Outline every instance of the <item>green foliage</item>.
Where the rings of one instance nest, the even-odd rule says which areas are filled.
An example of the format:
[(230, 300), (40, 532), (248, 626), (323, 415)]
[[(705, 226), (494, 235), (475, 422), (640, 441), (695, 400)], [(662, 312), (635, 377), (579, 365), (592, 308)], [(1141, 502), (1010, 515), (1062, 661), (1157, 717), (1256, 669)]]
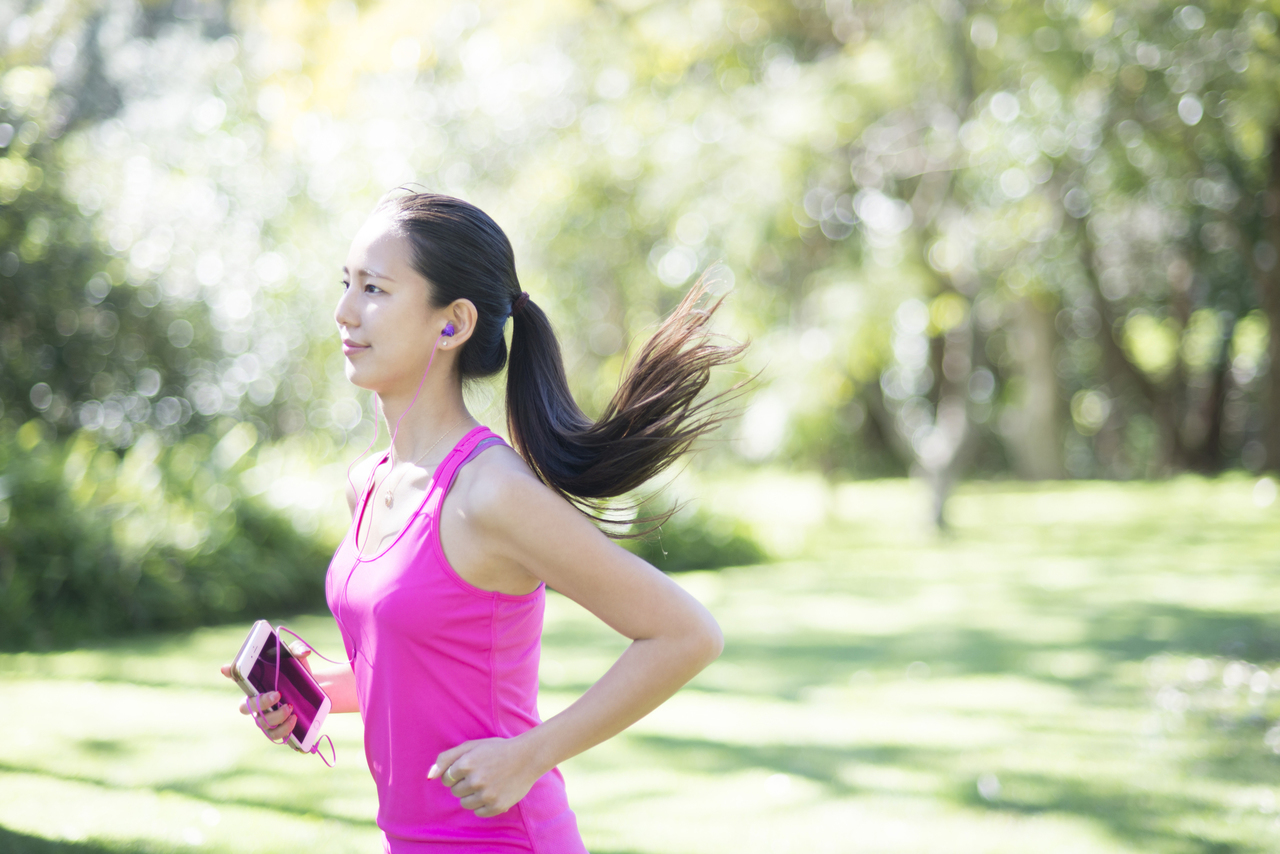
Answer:
[[(0, 57), (0, 134), (4, 142), (0, 166), (0, 367), (0, 412), (16, 424), (40, 415), (64, 436), (84, 425), (99, 431), (100, 439), (125, 448), (149, 428), (170, 436), (204, 429), (207, 422), (186, 398), (188, 378), (214, 353), (205, 306), (166, 298), (156, 273), (162, 260), (142, 252), (129, 264), (106, 246), (92, 211), (102, 200), (75, 203), (69, 197), (67, 152), (62, 136), (90, 118), (85, 109), (73, 105), (48, 67), (22, 64), (26, 51), (13, 50)], [(81, 82), (88, 95), (94, 81)]]
[(318, 607), (322, 604), (324, 570), (331, 552), (313, 535), (303, 534), (276, 509), (246, 495), (238, 475), (244, 464), (211, 451), (203, 434), (163, 447), (155, 438), (144, 438), (125, 453), (100, 445), (85, 431), (58, 443), (40, 420), (31, 420), (0, 444), (0, 646), (60, 645), (137, 629), (171, 629), (246, 617), (277, 609)]
[[(738, 519), (701, 508), (694, 510), (682, 508), (660, 527), (640, 538), (619, 541), (628, 549), (666, 573), (751, 565), (764, 562), (766, 553), (753, 537), (750, 527)], [(647, 508), (642, 507), (639, 513), (644, 514)]]
[[(62, 443), (83, 428), (99, 446), (127, 454), (140, 441), (182, 446), (174, 460), (211, 453), (235, 421), (282, 448), (302, 435), (333, 447), (369, 431), (372, 415), (344, 378), (331, 319), (344, 248), (368, 209), (390, 188), (409, 182), (474, 200), (511, 234), (524, 284), (559, 327), (573, 386), (589, 412), (609, 399), (627, 354), (703, 270), (734, 290), (717, 319), (727, 333), (752, 340), (743, 368), (761, 375), (733, 437), (708, 453), (715, 465), (771, 462), (864, 477), (925, 470), (941, 485), (967, 472), (1123, 477), (1275, 465), (1280, 446), (1279, 350), (1280, 232), (1276, 232), (1277, 4), (1116, 3), (781, 2), (606, 4), (337, 3), (201, 4), (166, 2), (104, 6), (32, 2), (0, 13), (0, 437), (39, 417)], [(253, 516), (233, 497), (234, 519)]]
[[(589, 410), (608, 400), (625, 354), (708, 266), (737, 290), (720, 316), (727, 332), (754, 340), (745, 368), (765, 371), (735, 442), (713, 453), (851, 472), (899, 472), (972, 447), (1026, 476), (1135, 473), (1259, 464), (1271, 417), (1266, 294), (1277, 265), (1266, 200), (1276, 117), (1276, 10), (1271, 4), (1095, 3), (774, 2), (537, 8), (391, 1), (375, 7), (341, 4), (320, 15), (302, 2), (203, 9), (166, 1), (89, 16), (81, 5), (41, 4), (41, 27), (20, 25), (3, 61), (4, 209), (0, 238), (5, 359), (0, 398), (20, 422), (38, 411), (63, 431), (97, 423), (109, 397), (119, 445), (150, 429), (198, 433), (220, 415), (252, 420), (261, 435), (368, 430), (368, 419), (340, 373), (330, 316), (343, 247), (367, 210), (390, 188), (408, 181), (480, 202), (511, 233), (524, 283), (560, 328), (574, 386)], [(119, 340), (84, 338), (104, 311), (120, 320)], [(85, 308), (82, 291), (98, 275), (111, 285), (96, 313)], [(171, 347), (173, 318), (189, 318), (193, 349)], [(1249, 356), (1237, 360), (1232, 325), (1249, 317)], [(963, 410), (966, 441), (949, 441), (945, 412)], [(1074, 399), (1093, 401), (1093, 421), (1073, 418)], [(129, 63), (101, 62), (100, 52), (137, 57)], [(160, 425), (177, 411), (181, 429)]]

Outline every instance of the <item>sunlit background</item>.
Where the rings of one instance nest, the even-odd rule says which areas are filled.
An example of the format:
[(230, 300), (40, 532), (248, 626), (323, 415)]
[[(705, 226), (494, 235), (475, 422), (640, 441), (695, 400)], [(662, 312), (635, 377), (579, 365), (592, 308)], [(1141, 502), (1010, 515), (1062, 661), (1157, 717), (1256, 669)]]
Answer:
[[(727, 294), (716, 328), (752, 346), (718, 388), (755, 374), (734, 418), (653, 501), (687, 503), (658, 538), (631, 545), (714, 607), (730, 636), (727, 654), (662, 716), (566, 768), (589, 845), (603, 851), (1263, 851), (1276, 849), (1280, 624), (1275, 618), (1280, 411), (1280, 51), (1277, 2), (821, 0), (385, 2), (8, 0), (0, 19), (0, 649), (0, 850), (41, 854), (255, 849), (234, 825), (308, 839), (314, 851), (376, 850), (372, 799), (355, 726), (339, 732), (345, 766), (330, 782), (262, 750), (211, 669), (233, 651), (248, 619), (322, 610), (322, 569), (346, 526), (342, 473), (373, 435), (370, 399), (346, 383), (332, 317), (348, 242), (380, 197), (401, 185), (458, 195), (486, 209), (511, 236), (523, 285), (558, 327), (576, 394), (589, 413), (608, 402), (629, 353), (701, 275)], [(543, 674), (545, 713), (567, 702), (606, 666), (617, 642), (553, 596)], [(91, 735), (70, 711), (42, 719), (46, 693), (73, 710), (86, 692), (106, 700), (115, 734)], [(138, 722), (164, 704), (193, 704), (210, 735)], [(478, 418), (502, 429), (501, 384), (467, 390)], [(88, 805), (78, 824), (40, 806), (66, 800)], [(164, 760), (152, 734), (162, 732), (188, 771)]]

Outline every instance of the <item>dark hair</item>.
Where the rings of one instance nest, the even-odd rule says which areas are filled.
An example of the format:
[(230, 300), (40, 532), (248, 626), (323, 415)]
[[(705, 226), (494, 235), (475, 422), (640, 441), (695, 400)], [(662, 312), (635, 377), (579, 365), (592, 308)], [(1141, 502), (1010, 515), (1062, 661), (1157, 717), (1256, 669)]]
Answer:
[[(543, 482), (600, 521), (603, 502), (632, 491), (663, 470), (725, 417), (716, 404), (741, 386), (706, 399), (698, 399), (714, 367), (738, 359), (746, 345), (714, 343), (705, 325), (724, 298), (700, 307), (708, 292), (700, 281), (641, 349), (600, 419), (593, 421), (582, 412), (570, 392), (559, 345), (546, 314), (529, 298), (512, 314), (521, 293), (510, 242), (499, 226), (481, 210), (459, 199), (428, 192), (390, 198), (380, 205), (412, 246), (412, 265), (429, 283), (431, 304), (440, 309), (459, 299), (469, 299), (477, 308), (477, 327), (460, 351), (458, 366), (463, 381), (492, 376), (508, 362), (503, 330), (508, 315), (514, 320), (506, 394), (508, 429), (513, 445)], [(662, 523), (670, 512), (641, 520)], [(616, 537), (636, 535), (610, 532)]]

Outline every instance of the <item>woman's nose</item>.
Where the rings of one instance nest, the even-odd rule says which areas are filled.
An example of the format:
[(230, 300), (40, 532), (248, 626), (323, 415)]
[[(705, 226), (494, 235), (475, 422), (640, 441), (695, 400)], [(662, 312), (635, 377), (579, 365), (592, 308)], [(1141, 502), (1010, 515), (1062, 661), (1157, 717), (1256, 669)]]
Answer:
[(344, 290), (335, 307), (334, 318), (339, 327), (348, 327), (358, 325), (358, 315), (352, 304), (353, 289), (349, 287)]

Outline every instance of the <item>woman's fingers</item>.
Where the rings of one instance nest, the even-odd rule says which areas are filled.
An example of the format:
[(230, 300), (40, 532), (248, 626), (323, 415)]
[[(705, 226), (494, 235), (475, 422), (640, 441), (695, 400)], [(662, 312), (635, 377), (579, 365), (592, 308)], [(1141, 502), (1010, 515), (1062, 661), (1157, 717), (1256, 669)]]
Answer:
[(285, 741), (298, 721), (290, 704), (276, 707), (281, 695), (277, 692), (268, 692), (248, 699), (241, 706), (241, 712), (246, 715), (257, 714), (259, 726), (271, 741)]
[(297, 720), (293, 712), (292, 706), (286, 705), (278, 709), (263, 715), (263, 719), (268, 728), (273, 731), (285, 726), (289, 720)]
[(260, 728), (271, 741), (284, 741), (292, 731), (297, 721), (291, 705), (285, 705), (279, 708), (260, 715), (257, 720)]
[[(260, 729), (274, 742), (286, 742), (297, 722), (297, 717), (293, 712), (292, 705), (278, 705), (282, 699), (279, 692), (273, 691), (246, 698), (238, 707), (242, 715), (255, 716)], [(229, 667), (223, 667), (223, 675), (229, 675)]]
[(445, 777), (453, 763), (466, 753), (473, 744), (471, 740), (454, 747), (439, 754), (436, 761), (428, 771), (427, 779), (433, 779), (440, 777), (446, 786), (452, 787), (464, 774), (456, 772)]
[(472, 795), (479, 791), (479, 787), (472, 782), (468, 777), (464, 777), (449, 788), (455, 797), (462, 798)]
[(291, 707), (286, 707), (289, 711), (288, 716), (276, 726), (269, 727), (266, 731), (269, 739), (273, 741), (282, 742), (286, 741), (297, 722), (297, 717), (292, 712)]
[(310, 674), (312, 670), (309, 660), (309, 656), (313, 650), (304, 642), (299, 640), (295, 640), (289, 644), (289, 649), (292, 654), (302, 665)]
[(269, 731), (273, 731), (283, 726), (293, 713), (292, 706), (287, 704), (264, 713), (259, 717), (264, 727)]
[(460, 805), (465, 809), (474, 811), (486, 807), (484, 799), (480, 795), (475, 794), (460, 799)]
[(247, 699), (241, 704), (240, 709), (241, 713), (247, 715), (258, 713), (268, 713), (280, 700), (280, 693), (272, 691), (264, 693)]

